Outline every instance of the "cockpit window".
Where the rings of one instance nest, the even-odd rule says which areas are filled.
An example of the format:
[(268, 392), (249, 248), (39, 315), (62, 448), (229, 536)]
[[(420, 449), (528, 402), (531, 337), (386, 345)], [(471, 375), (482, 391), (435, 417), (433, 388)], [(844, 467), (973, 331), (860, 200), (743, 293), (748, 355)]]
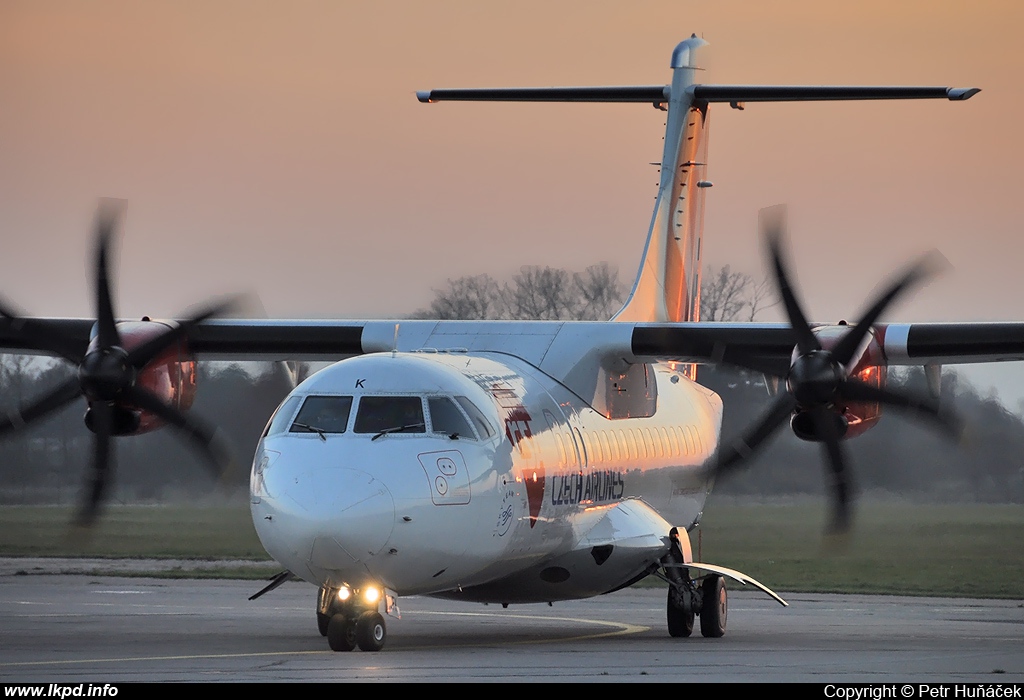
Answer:
[(264, 432), (263, 437), (265, 437), (284, 432), (289, 424), (297, 406), (300, 400), (299, 396), (292, 396), (285, 401), (275, 412), (268, 424)]
[(495, 433), (494, 429), (484, 416), (480, 409), (465, 396), (456, 396), (456, 400), (469, 416), (480, 435), (489, 438), (493, 437)]
[(468, 439), (476, 439), (471, 427), (462, 413), (451, 399), (444, 397), (433, 397), (428, 399), (428, 405), (433, 433), (441, 433), (451, 436)]
[(315, 432), (320, 434), (329, 433), (342, 433), (346, 431), (353, 400), (353, 396), (308, 396), (291, 425), (290, 432), (295, 433)]
[(355, 433), (426, 433), (421, 397), (416, 396), (362, 396), (359, 403), (354, 429)]

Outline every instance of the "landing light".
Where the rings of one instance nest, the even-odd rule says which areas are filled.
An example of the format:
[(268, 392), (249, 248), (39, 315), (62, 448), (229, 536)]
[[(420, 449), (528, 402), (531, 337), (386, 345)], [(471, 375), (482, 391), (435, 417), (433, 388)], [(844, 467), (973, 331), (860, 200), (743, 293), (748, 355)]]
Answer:
[(339, 600), (344, 601), (348, 600), (351, 597), (352, 593), (351, 589), (346, 586), (342, 586), (338, 591), (338, 596)]
[(369, 587), (365, 589), (363, 594), (364, 598), (367, 603), (375, 603), (379, 600), (381, 595), (380, 590), (374, 587)]

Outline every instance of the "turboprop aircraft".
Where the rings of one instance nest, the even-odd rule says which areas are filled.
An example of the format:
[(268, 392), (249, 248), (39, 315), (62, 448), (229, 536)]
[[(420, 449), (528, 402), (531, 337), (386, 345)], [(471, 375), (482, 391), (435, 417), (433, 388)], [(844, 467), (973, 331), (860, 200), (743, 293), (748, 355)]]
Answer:
[[(932, 396), (914, 397), (885, 387), (888, 365), (925, 364), (935, 390), (941, 363), (1024, 359), (1024, 324), (881, 324), (878, 319), (893, 300), (928, 275), (932, 263), (924, 258), (897, 277), (852, 326), (809, 323), (791, 284), (777, 215), (763, 220), (774, 275), (789, 323), (700, 323), (698, 308), (708, 120), (711, 105), (794, 100), (969, 99), (977, 88), (708, 85), (696, 82), (701, 40), (693, 35), (672, 51), (670, 85), (426, 91), (417, 94), (420, 101), (489, 100), (642, 102), (668, 111), (657, 201), (635, 283), (623, 308), (608, 322), (448, 321), (294, 321), (213, 319), (224, 307), (214, 303), (182, 322), (116, 321), (107, 275), (107, 251), (116, 217), (101, 209), (96, 248), (96, 319), (25, 319), (4, 305), (0, 348), (57, 354), (78, 366), (79, 375), (0, 423), (0, 433), (19, 428), (85, 395), (87, 426), (96, 434), (93, 466), (80, 520), (92, 521), (109, 482), (110, 438), (171, 425), (208, 453), (214, 465), (226, 462), (214, 430), (186, 413), (195, 391), (195, 358), (342, 359), (299, 384), (275, 411), (255, 451), (250, 485), (253, 522), (264, 547), (286, 570), (257, 596), (295, 577), (319, 587), (315, 610), (319, 629), (334, 650), (380, 650), (386, 638), (385, 614), (398, 615), (397, 597), (416, 594), (507, 604), (555, 601), (609, 593), (653, 575), (666, 582), (668, 632), (675, 637), (690, 636), (697, 615), (703, 636), (722, 636), (727, 622), (726, 578), (757, 586), (785, 605), (781, 597), (738, 571), (694, 560), (688, 534), (699, 522), (716, 475), (736, 467), (786, 421), (800, 438), (821, 442), (832, 479), (833, 530), (848, 527), (850, 499), (843, 441), (875, 425), (883, 405), (909, 411), (943, 427), (956, 426)], [(723, 401), (695, 380), (694, 363), (724, 362), (784, 380), (768, 413), (735, 443), (719, 448)]]

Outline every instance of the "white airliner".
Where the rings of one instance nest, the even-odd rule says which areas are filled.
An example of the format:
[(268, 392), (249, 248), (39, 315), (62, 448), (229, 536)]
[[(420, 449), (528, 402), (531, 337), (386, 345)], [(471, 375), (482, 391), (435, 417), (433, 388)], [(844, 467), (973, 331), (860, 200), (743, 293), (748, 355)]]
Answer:
[[(276, 411), (257, 447), (251, 473), (251, 509), (256, 530), (267, 551), (287, 570), (257, 596), (293, 577), (317, 585), (316, 619), (332, 650), (380, 650), (386, 639), (385, 614), (397, 615), (397, 596), (425, 595), (504, 604), (546, 602), (606, 594), (652, 575), (666, 581), (668, 633), (689, 637), (696, 617), (705, 637), (725, 634), (727, 612), (726, 577), (773, 592), (737, 571), (693, 560), (687, 533), (698, 524), (716, 474), (736, 466), (787, 420), (798, 436), (821, 443), (833, 477), (834, 529), (844, 529), (849, 518), (843, 441), (877, 422), (882, 404), (908, 410), (945, 427), (954, 425), (932, 396), (912, 397), (885, 388), (888, 365), (925, 364), (936, 396), (941, 363), (1024, 359), (1024, 324), (877, 324), (887, 304), (928, 272), (927, 260), (910, 267), (870, 306), (856, 326), (808, 324), (788, 281), (777, 218), (765, 218), (770, 255), (790, 324), (698, 323), (707, 122), (710, 104), (760, 101), (938, 98), (964, 101), (978, 90), (936, 87), (823, 87), (712, 85), (696, 83), (701, 38), (682, 41), (671, 54), (672, 84), (636, 87), (440, 90), (418, 93), (420, 101), (481, 100), (643, 102), (668, 111), (657, 201), (636, 281), (625, 305), (610, 322), (213, 320), (218, 304), (180, 322), (115, 321), (105, 261), (115, 217), (101, 210), (97, 250), (97, 319), (29, 319), (1, 306), (0, 348), (58, 354), (79, 366), (79, 375), (0, 424), (0, 432), (14, 430), (85, 394), (88, 425), (96, 434), (93, 470), (80, 519), (92, 521), (108, 482), (110, 438), (171, 424), (222, 462), (216, 433), (185, 413), (195, 392), (195, 358), (344, 358), (298, 385)], [(768, 413), (737, 442), (719, 451), (722, 400), (694, 380), (693, 364), (720, 361), (785, 379)]]

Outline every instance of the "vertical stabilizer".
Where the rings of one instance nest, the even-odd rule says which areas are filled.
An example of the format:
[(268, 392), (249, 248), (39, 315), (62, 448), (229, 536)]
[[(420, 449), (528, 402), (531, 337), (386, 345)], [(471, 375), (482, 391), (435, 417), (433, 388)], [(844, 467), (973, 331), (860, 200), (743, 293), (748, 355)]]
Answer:
[(706, 163), (708, 118), (708, 103), (694, 101), (692, 90), (699, 67), (697, 61), (699, 49), (707, 43), (695, 35), (677, 45), (672, 55), (673, 80), (667, 91), (667, 115), (664, 151), (661, 163), (659, 190), (646, 244), (636, 280), (625, 304), (612, 320), (636, 322), (678, 322), (699, 320), (701, 242), (703, 229), (704, 191), (709, 184), (706, 180)]
[(641, 85), (598, 87), (574, 87), (441, 89), (416, 92), (420, 102), (461, 101), (570, 102), (650, 103), (667, 111), (665, 142), (655, 208), (638, 274), (626, 303), (612, 320), (635, 322), (686, 322), (699, 320), (701, 255), (705, 190), (711, 184), (707, 179), (708, 112), (710, 103), (721, 102), (741, 110), (746, 102), (765, 102), (929, 99), (966, 100), (978, 93), (980, 89), (930, 86), (804, 86), (782, 85), (719, 85), (697, 84), (698, 54), (706, 42), (695, 35), (675, 46), (670, 64), (673, 71), (672, 85)]

